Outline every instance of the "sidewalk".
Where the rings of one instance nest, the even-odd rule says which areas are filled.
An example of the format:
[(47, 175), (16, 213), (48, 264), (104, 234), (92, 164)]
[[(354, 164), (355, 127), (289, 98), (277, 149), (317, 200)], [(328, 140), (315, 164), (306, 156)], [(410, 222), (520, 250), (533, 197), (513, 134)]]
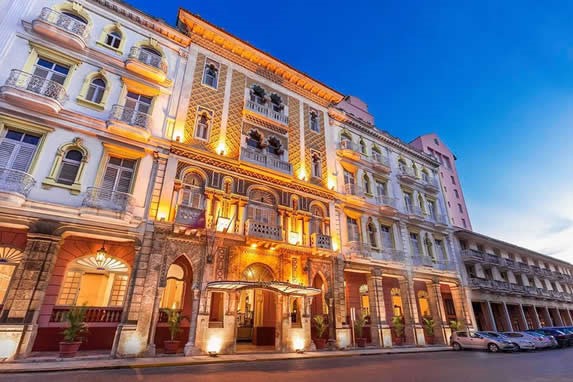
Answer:
[(0, 373), (29, 373), (61, 371), (90, 370), (130, 368), (142, 368), (197, 365), (219, 363), (250, 362), (256, 362), (301, 359), (326, 358), (375, 355), (435, 352), (452, 350), (448, 346), (433, 346), (423, 348), (409, 347), (386, 349), (381, 348), (337, 351), (306, 352), (302, 354), (292, 353), (259, 353), (224, 355), (220, 355), (216, 357), (204, 356), (167, 356), (148, 358), (132, 358), (112, 359), (100, 356), (88, 356), (80, 358), (69, 359), (53, 358), (49, 359), (45, 357), (34, 359), (26, 359), (9, 363), (0, 364)]

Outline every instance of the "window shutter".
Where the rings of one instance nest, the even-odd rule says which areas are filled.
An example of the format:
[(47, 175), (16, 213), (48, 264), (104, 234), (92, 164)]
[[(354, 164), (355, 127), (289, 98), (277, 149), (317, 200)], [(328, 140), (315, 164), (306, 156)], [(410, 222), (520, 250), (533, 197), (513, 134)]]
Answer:
[(0, 168), (8, 168), (10, 164), (12, 155), (15, 152), (16, 144), (6, 139), (1, 142), (0, 143)]
[(20, 145), (16, 150), (12, 165), (11, 166), (12, 169), (24, 172), (28, 171), (34, 155), (36, 147), (34, 146), (28, 146)]
[(57, 182), (62, 184), (71, 185), (75, 182), (79, 169), (79, 163), (74, 163), (62, 162), (60, 173), (58, 177)]
[(116, 185), (115, 191), (126, 193), (129, 193), (131, 186), (132, 177), (133, 173), (131, 170), (121, 169), (119, 174), (119, 178), (117, 182), (117, 187)]
[(108, 165), (105, 172), (101, 188), (105, 190), (112, 191), (114, 190), (115, 185), (119, 170), (115, 167), (111, 167)]

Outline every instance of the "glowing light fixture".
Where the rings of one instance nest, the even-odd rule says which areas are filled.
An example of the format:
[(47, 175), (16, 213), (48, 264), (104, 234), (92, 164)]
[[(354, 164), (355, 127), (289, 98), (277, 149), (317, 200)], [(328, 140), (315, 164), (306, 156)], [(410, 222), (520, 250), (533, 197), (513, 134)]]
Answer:
[(213, 337), (210, 337), (207, 343), (207, 349), (206, 349), (209, 355), (215, 358), (220, 351), (222, 346), (222, 340), (220, 337), (216, 336), (211, 336)]
[(293, 231), (289, 232), (288, 239), (289, 244), (296, 245), (300, 243), (300, 234), (297, 232), (291, 232)]
[(104, 270), (105, 268), (104, 266), (108, 257), (108, 254), (105, 248), (105, 242), (104, 242), (101, 247), (96, 253), (95, 259), (95, 263), (97, 267), (98, 270)]
[(294, 348), (296, 353), (300, 353), (300, 354), (304, 353), (304, 339), (298, 336), (293, 338), (293, 348)]

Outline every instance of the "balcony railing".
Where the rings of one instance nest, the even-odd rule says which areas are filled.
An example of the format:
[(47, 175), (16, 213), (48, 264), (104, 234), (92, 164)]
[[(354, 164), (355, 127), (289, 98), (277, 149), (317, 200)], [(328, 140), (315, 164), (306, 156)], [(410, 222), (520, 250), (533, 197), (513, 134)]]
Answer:
[(326, 235), (317, 233), (312, 233), (310, 239), (311, 237), (311, 247), (316, 248), (325, 249), (329, 249), (329, 251), (332, 247), (331, 242), (331, 236)]
[(338, 147), (339, 150), (348, 150), (360, 153), (360, 150), (357, 144), (351, 141), (347, 140), (343, 140), (339, 142)]
[(387, 261), (400, 262), (404, 262), (405, 260), (405, 253), (402, 251), (396, 249), (390, 248), (383, 248), (380, 252), (375, 252), (372, 254), (372, 258), (376, 260)]
[(149, 51), (137, 46), (133, 46), (130, 50), (129, 57), (130, 58), (138, 61), (149, 66), (159, 69), (166, 73), (167, 71), (167, 65), (165, 61), (161, 56)]
[(425, 215), (423, 211), (420, 207), (416, 206), (411, 206), (406, 205), (405, 208), (407, 214), (420, 217), (424, 217)]
[(435, 223), (447, 225), (448, 222), (447, 217), (446, 215), (440, 214), (430, 214), (428, 215), (427, 216), (428, 220)]
[(116, 191), (93, 187), (89, 187), (86, 191), (82, 206), (87, 207), (114, 211), (124, 213), (132, 213), (134, 206), (134, 197), (130, 194)]
[(88, 29), (86, 23), (62, 13), (56, 11), (50, 8), (44, 7), (40, 14), (39, 19), (49, 24), (50, 24), (84, 39), (86, 39), (88, 35)]
[[(121, 307), (86, 307), (86, 312), (84, 321), (88, 323), (119, 323), (121, 319), (123, 308)], [(54, 322), (61, 323), (66, 322), (66, 314), (74, 307), (66, 306), (57, 306), (52, 309), (52, 314), (50, 318), (50, 322)]]
[(118, 121), (123, 122), (131, 126), (139, 127), (147, 130), (150, 124), (151, 116), (148, 114), (138, 111), (134, 109), (119, 105), (115, 105), (112, 107), (110, 119)]
[(407, 177), (413, 179), (418, 179), (418, 178), (413, 168), (409, 167), (400, 166), (399, 169), (399, 176)]
[(461, 252), (463, 260), (466, 261), (482, 262), (484, 258), (484, 253), (471, 249), (462, 249)]
[(355, 184), (347, 183), (349, 184), (345, 184), (344, 187), (345, 194), (350, 195), (358, 196), (362, 196), (363, 194), (361, 187)]
[(5, 192), (12, 192), (26, 197), (29, 193), (35, 182), (34, 178), (30, 175), (26, 173), (21, 171), (3, 168), (0, 168), (0, 191)]
[(433, 266), (437, 269), (445, 271), (455, 271), (456, 269), (456, 264), (450, 261), (439, 261)]
[(397, 204), (397, 200), (398, 199), (383, 195), (380, 195), (376, 196), (376, 203), (380, 205), (389, 206), (396, 208)]
[(251, 147), (241, 147), (241, 160), (245, 160), (252, 163), (256, 164), (275, 170), (289, 174), (292, 174), (292, 169), (291, 164), (287, 162), (282, 160), (276, 156), (257, 149), (249, 148)]
[(278, 241), (282, 241), (282, 228), (277, 225), (271, 225), (267, 223), (257, 221), (252, 219), (248, 219), (245, 224), (246, 224), (245, 231), (247, 236), (249, 236)]
[(390, 167), (390, 163), (389, 158), (384, 155), (374, 152), (373, 153), (371, 159), (372, 162), (376, 165), (380, 165), (388, 167)]
[(31, 92), (57, 101), (61, 103), (65, 101), (66, 97), (66, 92), (64, 87), (59, 83), (28, 73), (16, 69), (12, 69), (10, 74), (4, 85)]
[(258, 103), (251, 100), (247, 100), (245, 104), (245, 108), (256, 113), (264, 116), (285, 125), (288, 125), (288, 116), (282, 112), (278, 112), (273, 110), (272, 106), (266, 105), (269, 103), (262, 105)]
[(432, 267), (437, 263), (431, 258), (432, 257), (420, 255), (422, 256), (413, 256), (412, 261), (414, 266), (425, 266)]

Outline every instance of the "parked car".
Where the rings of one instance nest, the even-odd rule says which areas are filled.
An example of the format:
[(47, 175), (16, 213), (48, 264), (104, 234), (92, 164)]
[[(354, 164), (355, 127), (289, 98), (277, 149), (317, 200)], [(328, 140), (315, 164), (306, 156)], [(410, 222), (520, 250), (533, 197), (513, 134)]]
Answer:
[(554, 348), (558, 346), (558, 344), (556, 340), (553, 336), (549, 335), (542, 334), (534, 331), (523, 331), (525, 332), (520, 332), (531, 336), (535, 339), (534, 343), (536, 344), (536, 348)]
[(471, 349), (476, 349), (487, 350), (491, 352), (506, 351), (515, 351), (516, 349), (515, 345), (505, 337), (498, 338), (489, 336), (485, 333), (477, 332), (473, 333), (464, 331), (457, 331), (452, 334), (452, 346), (454, 350)]
[(506, 337), (516, 345), (521, 350), (532, 350), (550, 347), (551, 346), (551, 342), (540, 337), (534, 337), (533, 335), (521, 332), (502, 332), (501, 334)]
[(476, 333), (478, 333), (489, 337), (494, 338), (500, 341), (508, 341), (512, 343), (515, 347), (514, 351), (525, 350), (534, 350), (535, 348), (533, 342), (529, 341), (516, 341), (505, 336), (501, 333), (493, 331), (480, 331)]
[(563, 348), (561, 347), (566, 347), (570, 345), (571, 335), (565, 333), (561, 331), (556, 329), (540, 328), (541, 329), (527, 330), (526, 332), (534, 331), (545, 335), (549, 335), (554, 337), (558, 344), (558, 347)]

